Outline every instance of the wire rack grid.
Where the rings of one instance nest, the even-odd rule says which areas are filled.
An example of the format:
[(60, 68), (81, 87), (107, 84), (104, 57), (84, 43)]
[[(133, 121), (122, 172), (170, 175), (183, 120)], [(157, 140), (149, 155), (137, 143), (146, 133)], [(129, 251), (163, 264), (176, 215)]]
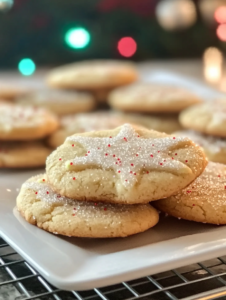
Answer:
[(126, 282), (122, 282), (116, 285), (84, 291), (63, 291), (56, 288), (50, 284), (43, 278), (17, 253), (0, 237), (0, 300), (26, 300), (30, 299), (51, 300), (131, 300), (175, 300), (179, 299), (192, 300), (226, 299), (226, 256), (172, 270), (162, 273), (149, 276)]

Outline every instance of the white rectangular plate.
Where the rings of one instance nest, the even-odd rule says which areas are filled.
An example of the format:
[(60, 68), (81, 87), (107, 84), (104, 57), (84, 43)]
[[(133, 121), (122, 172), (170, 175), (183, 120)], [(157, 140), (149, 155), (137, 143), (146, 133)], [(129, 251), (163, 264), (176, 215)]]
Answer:
[(70, 290), (81, 290), (113, 284), (121, 281), (125, 281), (178, 267), (217, 256), (224, 255), (226, 251), (226, 227), (219, 227), (183, 221), (167, 217), (163, 218), (156, 227), (144, 233), (122, 239), (95, 239), (65, 238), (48, 233), (27, 223), (18, 213), (15, 208), (15, 200), (20, 186), (27, 178), (41, 171), (0, 171), (0, 235), (44, 277), (51, 283), (59, 288)]
[[(21, 185), (26, 179), (36, 174), (44, 172), (43, 170), (29, 171), (11, 171), (1, 170), (0, 175), (0, 235), (45, 278), (56, 287), (68, 290), (82, 290), (114, 284), (122, 281), (126, 281), (179, 267), (226, 254), (226, 226), (213, 226), (184, 221), (166, 217), (161, 219), (158, 225), (144, 233), (122, 239), (93, 239), (67, 238), (53, 235), (25, 222), (15, 209), (15, 200)], [(194, 90), (208, 94), (208, 88), (190, 82)], [(158, 81), (167, 81), (166, 77), (152, 74), (149, 78)], [(168, 78), (175, 79), (178, 83), (179, 79), (171, 74)], [(217, 94), (212, 89), (212, 97)]]

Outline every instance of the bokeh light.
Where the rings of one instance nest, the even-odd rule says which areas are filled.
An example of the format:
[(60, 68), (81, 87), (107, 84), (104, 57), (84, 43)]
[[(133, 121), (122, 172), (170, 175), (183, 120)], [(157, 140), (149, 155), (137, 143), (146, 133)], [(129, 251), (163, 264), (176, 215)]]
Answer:
[(222, 41), (226, 42), (226, 24), (222, 24), (220, 25), (219, 25), (216, 32), (219, 39)]
[(195, 4), (190, 0), (160, 0), (162, 1), (158, 1), (158, 3), (156, 7), (156, 16), (159, 23), (165, 30), (173, 31), (176, 30), (181, 30), (187, 28), (191, 26), (196, 22), (197, 16)]
[(218, 8), (217, 8), (214, 15), (216, 21), (221, 24), (222, 23), (226, 23), (226, 6), (222, 6)]
[(211, 83), (217, 83), (221, 79), (222, 73), (223, 55), (221, 51), (217, 48), (213, 47), (210, 47), (205, 50), (203, 58), (204, 64), (204, 75), (206, 80)]
[(29, 76), (33, 74), (35, 72), (36, 68), (36, 66), (34, 62), (29, 58), (25, 58), (23, 59), (19, 62), (18, 67), (20, 73), (25, 76)]
[(65, 35), (65, 41), (68, 46), (75, 49), (80, 49), (84, 48), (89, 44), (90, 40), (91, 39), (90, 34), (85, 28), (79, 27), (77, 28), (72, 28), (67, 31)]
[(137, 49), (137, 44), (135, 40), (131, 37), (124, 37), (119, 40), (117, 47), (120, 54), (125, 57), (130, 57), (134, 55)]

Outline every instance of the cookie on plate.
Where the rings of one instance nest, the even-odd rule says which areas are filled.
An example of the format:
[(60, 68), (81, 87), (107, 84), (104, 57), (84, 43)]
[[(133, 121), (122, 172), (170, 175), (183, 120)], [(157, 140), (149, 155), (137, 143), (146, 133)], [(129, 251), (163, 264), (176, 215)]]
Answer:
[(44, 166), (47, 156), (51, 153), (51, 149), (45, 146), (43, 142), (39, 141), (25, 142), (4, 142), (0, 141), (0, 168), (27, 168)]
[(127, 121), (127, 122), (140, 125), (145, 127), (149, 129), (152, 129), (160, 132), (164, 132), (170, 134), (174, 132), (182, 129), (182, 127), (180, 124), (178, 119), (178, 115), (166, 115), (158, 114), (154, 115), (144, 114), (126, 113), (122, 113), (122, 115)]
[(186, 186), (202, 173), (207, 163), (204, 153), (200, 148), (187, 138), (181, 137), (175, 137), (162, 133), (145, 129), (141, 127), (136, 127), (129, 124), (126, 124), (113, 130), (99, 131), (73, 135), (67, 138), (64, 143), (47, 158), (46, 165), (46, 169), (48, 181), (53, 190), (64, 196), (78, 200), (101, 201), (113, 203), (130, 204), (143, 203), (169, 196), (178, 191)]
[(118, 88), (114, 90), (109, 94), (108, 98), (108, 102), (113, 108), (125, 111), (166, 113), (173, 112), (179, 112), (187, 107), (202, 101), (196, 95), (185, 89), (179, 87), (160, 84), (146, 83), (137, 83), (127, 86)]
[(54, 69), (48, 74), (47, 78), (47, 82), (50, 86), (60, 88), (67, 88), (85, 90), (91, 90), (106, 89), (112, 88), (123, 85), (128, 84), (137, 80), (138, 75), (135, 67), (133, 63), (129, 62), (113, 60), (89, 60), (85, 61), (82, 61), (62, 66)]
[(102, 112), (84, 113), (78, 114), (65, 116), (61, 118), (61, 127), (48, 138), (47, 142), (51, 147), (55, 148), (62, 144), (68, 136), (76, 133), (80, 133), (94, 131), (104, 130), (109, 129), (113, 129), (117, 127), (126, 123), (126, 119), (122, 116), (118, 115), (118, 114), (106, 111), (100, 111)]
[(73, 113), (83, 112), (91, 110), (95, 107), (95, 101), (92, 95), (88, 93), (71, 91), (51, 89), (41, 90), (31, 93), (27, 94), (16, 99), (16, 103), (20, 105), (30, 106), (31, 105), (38, 107), (42, 107), (46, 108), (60, 116)]
[(214, 102), (209, 102), (195, 105), (183, 111), (179, 116), (179, 120), (183, 127), (201, 132), (205, 134), (213, 135), (222, 137), (226, 137), (226, 101), (225, 103), (217, 101), (212, 101)]
[(1, 102), (0, 105), (0, 140), (32, 140), (44, 137), (56, 130), (59, 124), (58, 120), (55, 115), (45, 109), (32, 107), (25, 107), (13, 104), (9, 104)]
[(226, 139), (208, 135), (205, 135), (195, 131), (189, 130), (185, 130), (174, 133), (175, 136), (184, 136), (189, 138), (197, 144), (202, 147), (209, 161), (211, 161), (226, 164)]
[(226, 173), (226, 166), (222, 164), (212, 163), (214, 162), (209, 162), (205, 170), (200, 177), (199, 177), (187, 187), (181, 191), (177, 194), (166, 199), (161, 200), (155, 202), (155, 207), (164, 212), (172, 216), (183, 219), (192, 221), (215, 224), (220, 225), (226, 224), (226, 185), (225, 181)]
[(45, 175), (39, 175), (30, 179), (23, 184), (20, 192), (17, 198), (17, 207), (22, 216), (30, 223), (52, 233), (70, 236), (80, 237), (101, 238), (124, 237), (144, 231), (156, 225), (159, 219), (158, 212), (148, 204), (132, 205), (116, 205), (83, 201), (78, 201), (63, 197), (53, 191), (48, 184)]

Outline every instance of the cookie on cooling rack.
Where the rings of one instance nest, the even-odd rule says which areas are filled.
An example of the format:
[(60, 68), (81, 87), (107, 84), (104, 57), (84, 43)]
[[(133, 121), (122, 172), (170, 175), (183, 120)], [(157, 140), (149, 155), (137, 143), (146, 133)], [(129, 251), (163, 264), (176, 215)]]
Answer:
[(45, 175), (37, 175), (39, 176), (33, 177), (23, 184), (20, 192), (17, 198), (17, 207), (22, 216), (30, 223), (52, 233), (70, 236), (80, 237), (101, 238), (124, 237), (145, 231), (157, 224), (159, 218), (158, 213), (155, 209), (148, 204), (132, 205), (116, 205), (83, 201), (78, 201), (63, 197), (53, 191), (48, 184)]
[(31, 107), (25, 107), (13, 104), (8, 104), (4, 102), (0, 102), (0, 140), (32, 140), (44, 137), (56, 130), (59, 124), (58, 120), (55, 115), (50, 112), (40, 108)]
[(0, 168), (28, 168), (44, 166), (47, 156), (51, 153), (51, 149), (45, 146), (43, 142), (39, 141), (23, 142), (14, 142), (8, 141), (6, 142), (0, 141)]
[(226, 224), (226, 185), (225, 181), (226, 175), (226, 166), (222, 164), (212, 163), (214, 162), (209, 162), (205, 170), (200, 177), (199, 177), (192, 183), (177, 194), (166, 199), (161, 200), (155, 202), (155, 207), (171, 216), (187, 220), (206, 223), (221, 225)]
[(27, 94), (16, 99), (16, 103), (20, 105), (28, 106), (32, 105), (36, 107), (42, 107), (46, 108), (60, 116), (63, 115), (88, 111), (92, 110), (95, 106), (95, 102), (94, 98), (91, 94), (83, 92), (79, 92), (63, 90), (51, 89), (44, 89), (46, 90), (41, 90), (31, 93)]
[(118, 109), (123, 111), (127, 111), (161, 113), (170, 113), (179, 112), (184, 109), (194, 104), (202, 102), (196, 95), (185, 89), (179, 87), (160, 84), (146, 83), (136, 83), (124, 87), (120, 87), (114, 90), (109, 94), (108, 98), (108, 102), (113, 109)]
[(187, 138), (170, 136), (166, 134), (144, 129), (140, 127), (136, 127), (129, 124), (126, 124), (113, 130), (99, 131), (73, 135), (67, 138), (63, 145), (59, 147), (47, 158), (46, 165), (46, 169), (48, 181), (53, 190), (62, 195), (78, 200), (101, 201), (113, 203), (124, 203), (128, 204), (143, 203), (169, 196), (178, 191), (186, 186), (202, 173), (207, 163), (204, 153), (200, 148)]

